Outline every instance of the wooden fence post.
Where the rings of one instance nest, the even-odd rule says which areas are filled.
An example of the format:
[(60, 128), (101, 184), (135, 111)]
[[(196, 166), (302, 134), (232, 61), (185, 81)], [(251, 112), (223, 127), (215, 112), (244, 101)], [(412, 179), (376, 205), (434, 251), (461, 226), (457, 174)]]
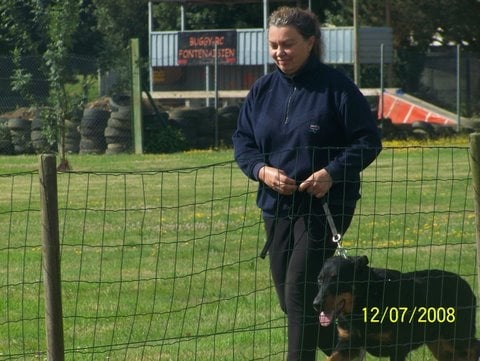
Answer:
[(135, 154), (143, 154), (143, 131), (142, 108), (142, 95), (140, 58), (139, 39), (134, 38), (130, 40), (131, 56), (131, 68), (132, 90), (131, 88), (132, 96), (132, 104), (133, 126), (133, 142)]
[[(470, 166), (471, 166), (473, 182), (472, 182), (474, 202), (475, 216), (476, 232), (476, 236), (477, 250), (480, 250), (480, 133), (475, 132), (475, 133), (470, 134)], [(480, 252), (477, 251), (477, 293), (480, 292)]]
[(45, 320), (47, 343), (47, 361), (64, 361), (63, 320), (61, 290), (60, 255), (59, 234), (58, 207), (56, 158), (54, 154), (46, 154), (40, 156), (39, 172), (40, 188), (40, 200), (42, 233), (43, 255), (43, 267), (45, 294)]

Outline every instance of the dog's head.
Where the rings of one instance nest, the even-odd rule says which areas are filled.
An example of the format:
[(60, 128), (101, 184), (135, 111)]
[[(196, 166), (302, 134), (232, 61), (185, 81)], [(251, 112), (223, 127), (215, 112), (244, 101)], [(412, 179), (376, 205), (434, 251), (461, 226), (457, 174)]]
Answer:
[(368, 256), (350, 257), (335, 256), (326, 260), (318, 276), (318, 283), (319, 291), (313, 302), (314, 307), (319, 313), (320, 324), (325, 327), (329, 325), (338, 314), (348, 314), (352, 312), (355, 298), (355, 284), (367, 278), (368, 270)]

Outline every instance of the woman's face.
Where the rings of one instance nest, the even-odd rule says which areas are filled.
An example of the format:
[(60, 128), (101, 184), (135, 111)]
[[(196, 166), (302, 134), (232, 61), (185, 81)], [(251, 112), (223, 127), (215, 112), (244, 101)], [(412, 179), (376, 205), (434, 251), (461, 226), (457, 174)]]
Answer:
[(308, 58), (314, 45), (315, 39), (313, 36), (307, 39), (302, 36), (294, 26), (284, 26), (280, 27), (274, 26), (269, 27), (268, 35), (269, 49), (270, 55), (280, 70), (287, 75), (293, 75), (304, 65)]

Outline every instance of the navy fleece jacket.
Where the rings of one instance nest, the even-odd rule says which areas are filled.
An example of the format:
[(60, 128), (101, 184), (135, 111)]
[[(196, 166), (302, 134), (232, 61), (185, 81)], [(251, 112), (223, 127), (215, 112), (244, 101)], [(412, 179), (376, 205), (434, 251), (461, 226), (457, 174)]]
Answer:
[[(335, 182), (327, 195), (328, 203), (353, 207), (359, 197), (360, 179), (360, 172), (372, 162), (381, 150), (381, 142), (374, 117), (366, 100), (354, 83), (341, 73), (322, 63), (312, 56), (300, 72), (293, 77), (288, 77), (278, 69), (258, 79), (252, 87), (241, 109), (236, 130), (233, 136), (235, 158), (242, 171), (251, 179), (258, 180), (259, 170), (266, 165), (282, 169), (290, 177), (300, 183), (316, 171), (325, 168)], [(261, 183), (258, 190), (257, 203), (266, 217), (287, 216), (296, 202), (304, 202), (306, 195), (298, 192), (291, 196), (283, 196)], [(312, 198), (309, 206), (320, 206), (320, 200)]]

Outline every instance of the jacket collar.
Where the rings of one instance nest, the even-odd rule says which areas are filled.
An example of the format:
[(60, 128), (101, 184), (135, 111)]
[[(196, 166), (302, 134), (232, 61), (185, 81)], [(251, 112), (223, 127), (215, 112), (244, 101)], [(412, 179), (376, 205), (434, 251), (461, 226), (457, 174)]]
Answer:
[(302, 82), (307, 80), (311, 77), (310, 73), (318, 71), (321, 64), (320, 60), (315, 56), (311, 54), (304, 65), (295, 75), (291, 76), (284, 74), (277, 66), (277, 71), (283, 78), (289, 82), (295, 82), (293, 83)]

